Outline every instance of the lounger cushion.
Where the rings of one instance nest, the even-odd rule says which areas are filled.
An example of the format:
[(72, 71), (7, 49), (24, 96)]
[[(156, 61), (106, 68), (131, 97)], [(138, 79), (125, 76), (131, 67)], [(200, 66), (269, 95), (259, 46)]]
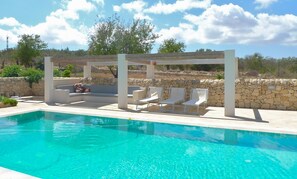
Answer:
[(151, 94), (151, 97), (155, 97), (158, 98), (158, 92), (155, 92)]
[[(83, 85), (85, 88), (89, 88), (91, 92), (91, 94), (101, 93), (104, 94), (117, 94), (118, 92), (117, 86), (115, 85)], [(73, 85), (60, 85), (55, 88), (57, 89), (65, 89), (69, 90), (69, 93), (75, 93)], [(128, 94), (132, 95), (134, 90), (138, 90), (142, 89), (138, 86), (129, 86), (128, 89)], [(82, 94), (84, 94), (83, 92)]]

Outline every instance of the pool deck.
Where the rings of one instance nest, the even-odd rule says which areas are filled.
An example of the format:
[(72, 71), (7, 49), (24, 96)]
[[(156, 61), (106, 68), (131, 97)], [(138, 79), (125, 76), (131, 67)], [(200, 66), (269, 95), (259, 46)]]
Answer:
[[(157, 105), (150, 106), (147, 110), (146, 105), (140, 106), (140, 108), (146, 108), (138, 111), (135, 110), (135, 105), (129, 105), (127, 110), (118, 109), (116, 104), (81, 102), (74, 103), (66, 105), (52, 104), (49, 105), (40, 101), (26, 101), (24, 102), (20, 102), (17, 107), (3, 108), (0, 109), (0, 117), (15, 114), (39, 110), (76, 114), (122, 118), (132, 120), (136, 120), (157, 122), (166, 123), (197, 126), (221, 128), (255, 131), (289, 134), (297, 135), (297, 111), (268, 110), (254, 109), (236, 108), (235, 117), (224, 117), (224, 107), (207, 107), (206, 109), (202, 108), (198, 111), (200, 115), (194, 114), (184, 113), (182, 106), (177, 106), (174, 112), (170, 111), (171, 108), (165, 108), (166, 112), (161, 112)], [(0, 178), (22, 178), (26, 179), (31, 177), (24, 174), (23, 176), (17, 171), (14, 176), (14, 172), (0, 167)]]
[[(200, 115), (195, 114), (184, 113), (182, 106), (177, 106), (175, 112), (169, 111), (172, 109), (164, 107), (166, 111), (161, 112), (157, 105), (150, 106), (149, 109), (135, 110), (135, 105), (129, 105), (127, 110), (118, 109), (116, 104), (80, 102), (64, 105), (55, 104), (49, 105), (42, 102), (30, 101), (25, 102), (20, 102), (17, 107), (3, 108), (0, 109), (0, 117), (8, 115), (40, 110), (78, 114), (112, 117), (146, 121), (177, 124), (210, 127), (244, 130), (280, 133), (293, 134), (297, 135), (297, 111), (269, 110), (256, 109), (236, 108), (235, 117), (224, 117), (224, 107), (208, 107), (199, 111)], [(146, 107), (146, 105), (144, 105), (139, 108)]]

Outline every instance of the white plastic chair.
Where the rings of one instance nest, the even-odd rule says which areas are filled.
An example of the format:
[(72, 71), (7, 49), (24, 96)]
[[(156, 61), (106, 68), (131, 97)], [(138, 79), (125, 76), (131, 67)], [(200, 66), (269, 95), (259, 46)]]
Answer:
[(208, 96), (208, 89), (195, 88), (197, 89), (192, 89), (192, 94), (191, 92), (190, 100), (183, 103), (182, 103), (184, 106), (184, 112), (188, 111), (187, 110), (187, 107), (190, 106), (197, 106), (197, 112), (199, 115), (199, 106), (204, 103), (205, 106), (207, 104)]
[(185, 89), (183, 88), (170, 88), (170, 92), (169, 96), (171, 96), (167, 99), (159, 102), (160, 103), (160, 107), (161, 111), (163, 111), (162, 106), (162, 104), (172, 105), (172, 110), (173, 112), (175, 108), (175, 104), (177, 104), (183, 102), (185, 97)]
[(163, 88), (161, 87), (149, 87), (147, 95), (147, 97), (142, 99), (137, 100), (136, 105), (136, 111), (137, 109), (139, 104), (143, 104), (147, 103), (147, 108), (148, 108), (150, 103), (157, 102), (160, 100), (162, 100)]

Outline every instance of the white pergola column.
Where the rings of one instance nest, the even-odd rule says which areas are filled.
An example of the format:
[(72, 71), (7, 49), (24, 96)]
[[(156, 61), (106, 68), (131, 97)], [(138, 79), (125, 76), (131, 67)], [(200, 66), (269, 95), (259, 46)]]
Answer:
[(235, 74), (236, 80), (239, 76), (238, 63), (238, 58), (236, 58), (235, 61)]
[(150, 65), (146, 65), (146, 71), (147, 69), (146, 74), (146, 78), (149, 79), (154, 79), (155, 77), (155, 66), (151, 64)]
[(126, 55), (124, 54), (118, 54), (118, 108), (123, 109), (127, 109), (128, 105), (128, 96), (127, 98), (128, 92), (128, 63), (126, 60)]
[(86, 78), (91, 78), (91, 65), (87, 63), (88, 64), (84, 66), (83, 69), (83, 77)]
[(226, 116), (235, 116), (235, 88), (236, 66), (235, 51), (233, 50), (226, 50), (225, 53), (225, 59), (224, 57), (225, 65), (225, 73), (224, 80), (225, 78), (224, 97), (225, 115)]
[(53, 75), (53, 62), (51, 62), (51, 57), (45, 57), (44, 60), (45, 69), (44, 72), (44, 94), (45, 102), (49, 103), (53, 102), (53, 92), (54, 88)]

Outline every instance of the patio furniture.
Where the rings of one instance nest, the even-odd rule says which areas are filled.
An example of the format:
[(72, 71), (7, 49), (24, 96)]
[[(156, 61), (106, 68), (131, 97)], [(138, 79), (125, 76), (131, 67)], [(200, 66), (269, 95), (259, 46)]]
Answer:
[(163, 88), (161, 87), (149, 87), (148, 90), (147, 95), (145, 95), (145, 91), (143, 90), (139, 90), (133, 91), (133, 98), (136, 105), (136, 110), (138, 109), (138, 105), (141, 104), (147, 104), (147, 108), (148, 108), (150, 103), (157, 102), (159, 102), (159, 100), (162, 100)]
[(192, 89), (192, 94), (191, 92), (190, 100), (183, 103), (182, 103), (184, 106), (184, 112), (188, 111), (187, 110), (187, 107), (192, 106), (197, 106), (197, 112), (199, 115), (199, 106), (204, 103), (205, 104), (207, 104), (208, 96), (208, 89), (195, 88), (197, 89)]
[[(117, 103), (118, 101), (118, 92), (117, 85), (82, 85), (86, 88), (90, 89), (90, 92), (75, 92), (75, 90), (74, 85), (58, 85), (54, 91), (54, 102), (66, 104), (79, 101), (97, 102), (108, 103)], [(138, 86), (129, 86), (128, 89), (128, 103), (133, 103), (132, 99), (133, 95), (132, 94), (134, 90), (138, 90), (141, 88)]]
[(160, 104), (160, 108), (162, 112), (163, 110), (162, 105), (164, 104), (168, 105), (172, 105), (172, 110), (173, 112), (175, 108), (175, 104), (178, 104), (184, 101), (185, 95), (185, 89), (183, 88), (170, 88), (169, 98), (165, 100), (159, 102)]

